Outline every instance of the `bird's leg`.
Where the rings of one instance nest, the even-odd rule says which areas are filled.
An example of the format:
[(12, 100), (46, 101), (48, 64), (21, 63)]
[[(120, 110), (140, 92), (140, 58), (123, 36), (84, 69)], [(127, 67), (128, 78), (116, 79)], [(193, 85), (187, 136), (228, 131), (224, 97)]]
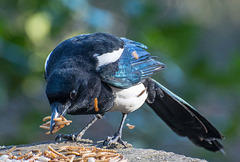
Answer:
[(106, 137), (108, 138), (104, 141), (103, 145), (108, 146), (106, 147), (111, 147), (112, 144), (120, 143), (121, 144), (125, 147), (127, 147), (127, 146), (126, 142), (121, 139), (122, 137), (122, 130), (124, 123), (125, 120), (127, 116), (127, 114), (124, 114), (123, 112), (123, 114), (120, 126), (118, 130), (113, 136), (109, 137)]
[(56, 136), (55, 140), (59, 142), (67, 140), (74, 141), (80, 141), (88, 128), (92, 126), (97, 120), (102, 118), (104, 114), (100, 115), (102, 114), (98, 114), (96, 115), (95, 115), (93, 119), (80, 131), (74, 134), (60, 134)]

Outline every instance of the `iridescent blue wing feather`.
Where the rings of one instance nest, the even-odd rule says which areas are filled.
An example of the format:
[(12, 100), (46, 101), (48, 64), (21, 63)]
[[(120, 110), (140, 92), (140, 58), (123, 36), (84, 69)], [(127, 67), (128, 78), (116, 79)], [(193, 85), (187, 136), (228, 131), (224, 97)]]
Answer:
[(158, 61), (153, 57), (151, 57), (149, 53), (144, 49), (148, 49), (147, 48), (146, 46), (142, 44), (125, 38), (121, 38), (124, 42), (125, 43), (124, 48), (124, 50), (120, 58), (115, 62), (99, 67), (98, 73), (99, 73), (103, 81), (107, 83), (112, 86), (120, 88), (128, 88), (142, 81), (147, 78), (153, 74), (162, 70), (166, 67), (165, 66), (164, 64)]

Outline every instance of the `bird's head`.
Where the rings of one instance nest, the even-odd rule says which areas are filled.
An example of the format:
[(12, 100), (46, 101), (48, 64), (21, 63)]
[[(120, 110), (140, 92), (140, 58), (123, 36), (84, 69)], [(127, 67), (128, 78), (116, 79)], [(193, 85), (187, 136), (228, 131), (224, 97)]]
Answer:
[(79, 88), (84, 85), (84, 81), (79, 81), (77, 77), (77, 75), (75, 71), (71, 69), (66, 69), (68, 70), (62, 70), (54, 72), (53, 74), (48, 77), (47, 82), (46, 88), (46, 92), (52, 111), (50, 127), (50, 133), (52, 133), (52, 131), (55, 125), (54, 119), (59, 117), (60, 115), (64, 116), (70, 107), (73, 106), (75, 100), (76, 100), (78, 93)]

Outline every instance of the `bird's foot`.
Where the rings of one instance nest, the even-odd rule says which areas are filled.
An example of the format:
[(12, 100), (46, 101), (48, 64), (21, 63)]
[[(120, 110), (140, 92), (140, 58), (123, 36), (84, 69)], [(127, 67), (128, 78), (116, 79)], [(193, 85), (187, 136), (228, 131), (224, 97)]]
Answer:
[(59, 134), (55, 137), (55, 141), (59, 142), (68, 141), (75, 141), (76, 139), (75, 134)]
[(68, 141), (82, 141), (82, 137), (81, 134), (59, 134), (55, 137), (55, 141), (59, 142)]
[(60, 134), (56, 136), (55, 141), (60, 142), (58, 143), (62, 142), (66, 141), (64, 142), (72, 141), (84, 143), (93, 143), (93, 141), (89, 139), (84, 139), (80, 137), (76, 136), (76, 134)]
[(104, 114), (97, 114), (82, 130), (74, 134), (60, 134), (56, 136), (55, 141), (61, 142), (64, 141), (86, 141), (83, 139), (82, 138), (88, 128), (99, 119), (101, 119), (102, 118)]
[(117, 134), (116, 136), (116, 134), (113, 136), (108, 136), (104, 142), (103, 141), (103, 145), (107, 147), (108, 148), (125, 148), (132, 147), (132, 145), (121, 139), (121, 135)]

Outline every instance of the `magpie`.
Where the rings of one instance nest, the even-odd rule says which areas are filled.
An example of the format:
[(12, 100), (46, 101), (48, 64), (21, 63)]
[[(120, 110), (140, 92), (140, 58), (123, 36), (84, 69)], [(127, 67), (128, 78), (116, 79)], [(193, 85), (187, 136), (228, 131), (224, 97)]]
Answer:
[(123, 114), (120, 126), (115, 134), (104, 141), (103, 145), (110, 146), (114, 143), (120, 143), (126, 146), (126, 142), (122, 140), (122, 129), (126, 118), (128, 114), (138, 109), (145, 103), (178, 135), (187, 137), (195, 144), (213, 152), (223, 150), (223, 146), (218, 140), (224, 138), (218, 130), (192, 106), (150, 77), (154, 74), (165, 69), (165, 65), (147, 52), (147, 47), (140, 43), (124, 38), (104, 33), (94, 33), (92, 34), (84, 34), (73, 37), (62, 42), (49, 54), (45, 62), (46, 94), (52, 110), (50, 129), (51, 134), (55, 124), (54, 119), (66, 114), (75, 115), (85, 115), (94, 114), (94, 118), (79, 132), (72, 134), (61, 134), (57, 135), (56, 140), (61, 141), (66, 140), (79, 141), (90, 126), (99, 119), (107, 112), (115, 111), (119, 111)]

